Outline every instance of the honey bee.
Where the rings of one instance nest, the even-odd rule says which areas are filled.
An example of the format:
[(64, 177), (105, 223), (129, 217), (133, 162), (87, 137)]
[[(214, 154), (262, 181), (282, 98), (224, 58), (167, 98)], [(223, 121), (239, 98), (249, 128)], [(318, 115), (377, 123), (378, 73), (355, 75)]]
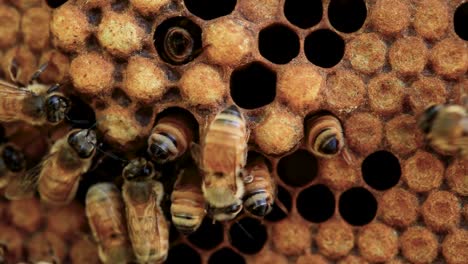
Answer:
[(192, 144), (192, 153), (203, 173), (203, 177), (202, 190), (206, 201), (208, 205), (208, 213), (214, 220), (221, 221), (226, 221), (235, 218), (242, 209), (242, 198), (245, 192), (243, 178), (247, 155), (247, 144), (249, 136), (246, 126), (245, 119), (237, 106), (231, 105), (217, 114), (212, 122), (207, 128), (204, 140), (202, 140), (200, 148), (197, 144)]
[(189, 122), (185, 116), (180, 114), (174, 114), (162, 117), (153, 129), (152, 133), (148, 139), (148, 151), (153, 161), (160, 163), (164, 163), (175, 160), (184, 154), (193, 138), (193, 133), (190, 127)]
[(34, 73), (28, 85), (26, 86), (16, 81), (16, 78), (10, 69), (11, 79), (16, 83), (11, 83), (4, 80), (0, 80), (0, 122), (24, 121), (32, 125), (40, 125), (49, 124), (56, 125), (65, 119), (70, 107), (70, 100), (62, 93), (57, 91), (59, 85), (57, 84), (50, 86), (38, 83), (37, 80), (40, 75), (46, 68), (48, 64), (44, 64)]
[(205, 206), (205, 202), (201, 188), (202, 180), (198, 170), (199, 169), (194, 166), (184, 169), (180, 172), (174, 186), (171, 196), (171, 208), (172, 222), (179, 231), (184, 234), (189, 234), (197, 230), (201, 224), (206, 214)]
[(120, 192), (114, 184), (108, 183), (98, 183), (89, 188), (86, 197), (86, 213), (90, 227), (94, 237), (98, 244), (98, 253), (100, 260), (104, 263), (127, 263), (134, 259), (127, 231), (127, 227), (124, 213), (125, 207)]
[(12, 144), (7, 143), (7, 144), (0, 146), (0, 151), (1, 155), (0, 160), (0, 190), (7, 185), (12, 177), (18, 176), (24, 171), (26, 163), (25, 158), (23, 154), (17, 147)]
[(36, 189), (36, 185), (42, 201), (51, 205), (64, 205), (69, 203), (75, 196), (81, 175), (88, 171), (92, 163), (92, 160), (95, 154), (97, 141), (95, 131), (88, 129), (74, 129), (64, 137), (55, 142), (51, 148), (49, 153), (38, 166), (32, 169), (21, 178), (17, 177), (18, 181), (13, 181), (5, 188), (5, 196), (9, 199), (16, 199), (31, 195)]
[(341, 154), (346, 162), (352, 165), (354, 161), (351, 155), (345, 146), (345, 140), (342, 125), (338, 118), (330, 114), (322, 113), (320, 114), (316, 114), (307, 119), (305, 124), (306, 134), (306, 142), (308, 151), (319, 157), (326, 158), (331, 158)]
[(246, 166), (246, 170), (250, 178), (249, 180), (245, 180), (245, 185), (244, 206), (247, 211), (253, 215), (263, 217), (270, 213), (276, 197), (276, 185), (263, 158), (257, 158)]
[(122, 175), (124, 179), (124, 183), (122, 189), (122, 193), (126, 211), (126, 216), (129, 236), (135, 256), (139, 262), (151, 262), (160, 263), (164, 262), (167, 257), (169, 244), (169, 235), (168, 224), (160, 206), (164, 193), (163, 186), (160, 182), (153, 180), (156, 173), (152, 164), (143, 158), (132, 159), (124, 169)]

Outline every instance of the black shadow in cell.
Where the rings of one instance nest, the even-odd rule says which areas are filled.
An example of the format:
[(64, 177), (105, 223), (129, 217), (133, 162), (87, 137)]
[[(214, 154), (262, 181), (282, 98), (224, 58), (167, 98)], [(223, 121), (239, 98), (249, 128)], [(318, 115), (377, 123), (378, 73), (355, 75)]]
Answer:
[(153, 108), (149, 106), (144, 106), (146, 107), (142, 107), (136, 110), (135, 114), (135, 118), (140, 125), (144, 127), (145, 127), (150, 124), (153, 114)]
[(288, 63), (299, 54), (300, 45), (299, 38), (295, 32), (288, 27), (280, 24), (275, 24), (263, 29), (259, 32), (259, 50), (262, 56), (272, 62), (278, 64), (286, 64)]
[(210, 257), (208, 261), (208, 264), (244, 264), (246, 263), (243, 257), (229, 248), (225, 247), (213, 253)]
[(456, 10), (454, 16), (454, 28), (457, 35), (464, 40), (468, 41), (468, 2), (461, 4)]
[(318, 164), (316, 158), (312, 154), (305, 150), (300, 149), (295, 152), (280, 159), (277, 166), (277, 172), (282, 181), (287, 184), (293, 187), (299, 187), (304, 186), (313, 180), (317, 175), (318, 168)]
[(328, 9), (328, 14), (329, 20), (332, 26), (339, 31), (345, 33), (351, 33), (356, 31), (360, 29), (363, 25), (366, 19), (367, 14), (367, 10), (366, 5), (364, 0), (331, 0)]
[(201, 257), (197, 251), (185, 244), (179, 244), (177, 245), (172, 247), (169, 251), (167, 260), (163, 263), (170, 264), (190, 263), (197, 264), (202, 264)]
[(275, 99), (276, 93), (276, 84), (277, 78), (276, 73), (268, 68), (264, 64), (257, 62), (253, 62), (241, 68), (236, 69), (231, 75), (230, 84), (230, 94), (235, 103), (240, 107), (246, 109), (256, 109), (271, 103)]
[(202, 249), (208, 250), (213, 248), (220, 244), (223, 240), (223, 235), (224, 229), (221, 223), (217, 222), (213, 223), (214, 222), (210, 219), (206, 217), (203, 221), (201, 226), (195, 232), (188, 236), (188, 240), (193, 244), (199, 248)]
[(99, 25), (102, 19), (102, 10), (99, 8), (91, 8), (87, 13), (87, 19), (90, 24), (95, 26)]
[(119, 88), (115, 88), (112, 92), (111, 97), (116, 103), (123, 107), (128, 107), (131, 103), (132, 102), (128, 95), (121, 89)]
[(345, 47), (345, 42), (339, 35), (332, 31), (327, 29), (320, 29), (309, 34), (306, 38), (304, 44), (304, 51), (307, 58), (310, 62), (320, 67), (325, 68), (330, 68), (334, 66), (340, 62), (344, 55)]
[(77, 96), (69, 96), (70, 102), (71, 100), (71, 105), (70, 109), (67, 114), (67, 122), (71, 124), (73, 128), (77, 128), (86, 129), (92, 127), (96, 122), (95, 112), (94, 112), (93, 108), (79, 97)]
[(230, 14), (234, 9), (236, 5), (237, 1), (235, 0), (221, 0), (223, 1), (215, 0), (184, 0), (185, 5), (188, 10), (195, 15), (205, 20), (209, 20), (213, 19)]
[(367, 224), (373, 220), (376, 214), (378, 205), (375, 198), (369, 191), (364, 188), (360, 187), (356, 187), (348, 190), (341, 194), (339, 201), (339, 211), (344, 220), (350, 224), (356, 226), (362, 226)]
[(52, 8), (57, 8), (66, 3), (69, 0), (46, 0), (47, 5)]
[(297, 202), (297, 207), (298, 211), (303, 218), (311, 222), (318, 223), (324, 222), (333, 216), (335, 208), (335, 200), (333, 192), (325, 185), (320, 184), (311, 186), (305, 189), (298, 195)]
[(361, 170), (364, 180), (368, 185), (377, 190), (383, 191), (391, 188), (399, 182), (402, 171), (398, 158), (394, 156), (391, 152), (385, 151), (378, 151), (373, 153), (366, 157), (362, 164)]
[[(270, 213), (263, 218), (266, 220), (272, 222), (276, 222), (281, 220), (287, 217), (289, 212), (291, 211), (292, 205), (292, 198), (289, 192), (283, 187), (279, 185), (278, 184), (277, 198)], [(282, 206), (278, 206), (278, 202), (281, 203)], [(281, 208), (284, 207), (288, 211), (284, 212), (284, 208)]]
[(304, 29), (309, 28), (317, 24), (321, 21), (323, 13), (323, 8), (321, 0), (306, 0), (308, 1), (300, 0), (286, 0), (284, 6), (284, 12), (285, 16), (290, 22), (296, 26)]
[(258, 219), (250, 218), (246, 217), (232, 224), (229, 232), (231, 240), (231, 244), (236, 248), (243, 253), (248, 254), (254, 254), (260, 251), (263, 247), (267, 240), (268, 236), (266, 228)]

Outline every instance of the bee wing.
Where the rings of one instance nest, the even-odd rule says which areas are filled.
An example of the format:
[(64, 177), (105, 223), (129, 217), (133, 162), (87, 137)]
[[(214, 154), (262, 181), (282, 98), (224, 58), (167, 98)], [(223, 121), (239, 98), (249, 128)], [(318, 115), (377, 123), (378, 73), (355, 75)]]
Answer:
[(14, 84), (7, 82), (3, 80), (0, 80), (0, 95), (3, 96), (30, 96), (35, 94), (31, 91), (25, 88), (20, 87)]

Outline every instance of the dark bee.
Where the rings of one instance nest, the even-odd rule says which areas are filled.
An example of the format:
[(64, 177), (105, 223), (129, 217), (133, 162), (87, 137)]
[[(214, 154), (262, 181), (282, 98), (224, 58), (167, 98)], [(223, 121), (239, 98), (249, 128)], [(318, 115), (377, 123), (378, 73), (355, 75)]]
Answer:
[(256, 216), (263, 217), (270, 213), (276, 197), (276, 185), (263, 158), (258, 158), (246, 165), (246, 172), (249, 180), (245, 181), (244, 207), (247, 211)]
[(24, 171), (26, 163), (25, 158), (22, 152), (12, 144), (5, 144), (0, 147), (1, 158), (0, 159), (0, 189), (6, 186), (10, 182), (11, 178), (16, 176), (20, 173)]

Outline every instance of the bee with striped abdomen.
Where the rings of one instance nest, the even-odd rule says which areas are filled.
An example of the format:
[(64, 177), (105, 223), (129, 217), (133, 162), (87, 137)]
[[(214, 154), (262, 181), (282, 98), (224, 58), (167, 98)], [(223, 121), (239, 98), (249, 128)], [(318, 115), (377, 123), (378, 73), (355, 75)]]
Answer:
[(253, 215), (263, 217), (270, 213), (276, 197), (276, 185), (266, 164), (264, 158), (260, 157), (249, 163), (246, 167), (246, 171), (248, 175), (247, 179), (245, 183), (244, 208)]

